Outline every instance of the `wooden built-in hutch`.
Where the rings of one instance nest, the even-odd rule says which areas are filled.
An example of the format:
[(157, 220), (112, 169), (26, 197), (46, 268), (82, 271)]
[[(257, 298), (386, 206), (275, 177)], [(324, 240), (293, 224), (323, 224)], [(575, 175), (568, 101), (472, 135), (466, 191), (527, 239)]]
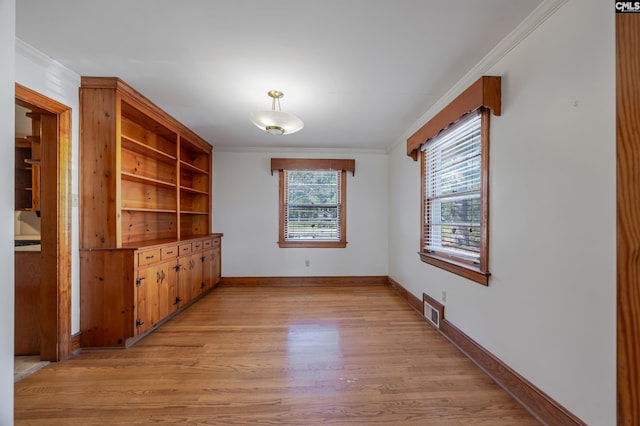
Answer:
[(104, 77), (82, 77), (80, 92), (80, 194), (81, 296), (81, 347), (128, 347), (218, 284), (221, 276), (221, 234), (211, 233), (212, 146), (118, 78)]

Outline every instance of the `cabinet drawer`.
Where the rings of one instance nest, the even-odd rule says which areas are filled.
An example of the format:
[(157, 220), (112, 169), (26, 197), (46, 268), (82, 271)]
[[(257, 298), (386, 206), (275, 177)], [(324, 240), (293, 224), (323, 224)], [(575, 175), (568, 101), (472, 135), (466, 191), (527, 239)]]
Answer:
[(150, 264), (156, 262), (160, 260), (160, 256), (161, 249), (155, 249), (153, 250), (148, 250), (138, 253), (138, 265), (140, 266)]
[(205, 239), (207, 240), (203, 240), (203, 248), (206, 249), (211, 248), (213, 243), (212, 240), (213, 239)]
[(166, 247), (161, 249), (161, 258), (162, 260), (174, 258), (178, 256), (179, 252), (179, 250), (178, 246), (173, 246), (169, 247)]
[(187, 243), (189, 244), (181, 244), (179, 247), (179, 251), (180, 255), (183, 255), (191, 253), (191, 243)]
[(203, 246), (203, 242), (204, 241), (200, 240), (192, 243), (192, 251), (196, 252), (202, 250)]
[(214, 247), (220, 247), (221, 241), (221, 237), (215, 237), (213, 238), (212, 239), (212, 243)]

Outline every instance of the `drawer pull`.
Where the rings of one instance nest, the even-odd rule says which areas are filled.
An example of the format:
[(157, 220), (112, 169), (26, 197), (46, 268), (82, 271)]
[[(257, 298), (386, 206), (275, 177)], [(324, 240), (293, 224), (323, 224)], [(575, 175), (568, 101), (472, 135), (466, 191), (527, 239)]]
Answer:
[(173, 250), (170, 250), (165, 253), (169, 255), (172, 254), (173, 254)]
[(149, 255), (145, 257), (147, 258), (145, 259), (149, 260), (154, 258), (156, 256), (152, 255)]

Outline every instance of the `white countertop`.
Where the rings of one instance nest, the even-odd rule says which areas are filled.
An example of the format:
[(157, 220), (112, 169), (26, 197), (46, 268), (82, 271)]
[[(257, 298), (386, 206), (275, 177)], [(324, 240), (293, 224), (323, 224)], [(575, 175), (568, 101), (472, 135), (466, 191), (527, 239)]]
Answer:
[(39, 234), (23, 234), (19, 235), (14, 235), (14, 240), (17, 241), (37, 241), (41, 240), (41, 235)]
[(19, 246), (14, 247), (16, 253), (17, 252), (39, 252), (41, 251), (41, 247), (40, 243), (35, 245)]

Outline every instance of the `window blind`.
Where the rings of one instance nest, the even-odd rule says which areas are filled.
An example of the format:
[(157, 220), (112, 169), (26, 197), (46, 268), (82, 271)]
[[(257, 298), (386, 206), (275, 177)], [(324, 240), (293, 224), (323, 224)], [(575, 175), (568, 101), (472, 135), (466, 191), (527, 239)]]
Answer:
[(423, 145), (423, 163), (425, 180), (424, 215), (424, 250), (440, 252), (466, 258), (474, 261), (479, 259), (481, 239), (480, 227), (481, 223), (481, 116), (479, 112), (469, 114), (434, 138)]
[(323, 241), (340, 241), (340, 209), (341, 197), (339, 184), (341, 171), (329, 170), (285, 170), (285, 186), (284, 190), (285, 198), (285, 241), (302, 241), (306, 240)]

